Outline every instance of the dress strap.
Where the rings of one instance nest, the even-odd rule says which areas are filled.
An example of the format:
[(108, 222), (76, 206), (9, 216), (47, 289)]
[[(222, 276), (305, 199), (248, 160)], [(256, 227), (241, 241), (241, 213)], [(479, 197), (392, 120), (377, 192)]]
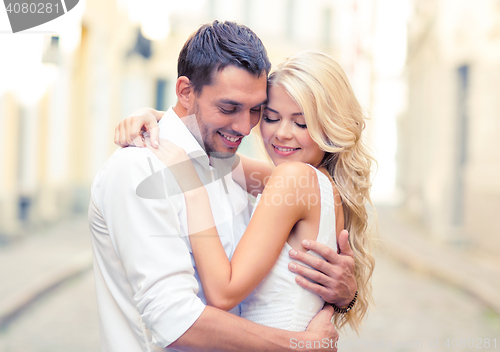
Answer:
[(320, 188), (321, 204), (321, 211), (319, 229), (317, 240), (319, 242), (326, 245), (335, 250), (337, 250), (336, 233), (335, 205), (332, 185), (330, 179), (318, 169), (308, 163), (307, 165), (314, 169), (317, 175), (318, 183)]

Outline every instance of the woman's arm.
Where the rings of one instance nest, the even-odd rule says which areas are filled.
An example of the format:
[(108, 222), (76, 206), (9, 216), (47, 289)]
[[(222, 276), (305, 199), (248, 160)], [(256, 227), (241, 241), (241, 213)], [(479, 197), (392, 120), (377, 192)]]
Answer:
[[(294, 225), (307, 215), (307, 202), (301, 202), (296, 199), (307, 199), (308, 188), (295, 188), (284, 181), (292, 177), (311, 177), (311, 172), (315, 178), (314, 170), (302, 163), (286, 163), (275, 168), (262, 195), (261, 200), (245, 232), (236, 249), (230, 263), (222, 245), (215, 226), (207, 192), (197, 177), (194, 167), (172, 171), (184, 193), (187, 211), (188, 225), (192, 250), (208, 304), (226, 310), (233, 308), (252, 292), (270, 271), (277, 259)], [(185, 164), (171, 159), (178, 153), (184, 153), (160, 145), (157, 150), (150, 148), (167, 166)], [(193, 182), (193, 172), (198, 180)]]
[(275, 263), (294, 225), (300, 220), (307, 216), (307, 203), (297, 201), (297, 196), (301, 199), (307, 199), (308, 188), (294, 188), (283, 181), (290, 177), (311, 177), (308, 173), (314, 171), (306, 165), (301, 163), (287, 163), (281, 165), (274, 170), (263, 193), (260, 202), (247, 228), (234, 253), (231, 262), (227, 258), (214, 225), (212, 213), (209, 204), (208, 195), (205, 188), (198, 188), (185, 194), (186, 200), (191, 246), (207, 300), (209, 304), (225, 310), (229, 310), (238, 304), (253, 291), (269, 272)]
[(262, 192), (274, 169), (275, 168), (272, 163), (248, 157), (240, 153), (236, 153), (238, 157), (237, 160), (238, 165), (234, 164), (232, 176), (234, 181), (238, 183), (241, 187), (254, 196), (256, 196)]

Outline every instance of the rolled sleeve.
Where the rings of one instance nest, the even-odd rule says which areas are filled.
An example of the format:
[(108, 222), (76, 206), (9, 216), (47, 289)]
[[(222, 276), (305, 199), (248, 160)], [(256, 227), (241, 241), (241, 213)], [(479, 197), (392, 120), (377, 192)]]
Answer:
[[(109, 231), (110, 239), (133, 295), (133, 300), (145, 326), (150, 330), (154, 344), (165, 348), (180, 337), (196, 321), (206, 307), (197, 295), (200, 286), (195, 278), (190, 253), (181, 233), (178, 215), (180, 211), (181, 203), (167, 195), (161, 199), (146, 199), (138, 196), (136, 192), (138, 185), (152, 175), (151, 165), (155, 166), (157, 172), (163, 167), (148, 149), (127, 148), (116, 153), (108, 163), (102, 179), (94, 185), (93, 193), (101, 194), (103, 198), (96, 202)], [(158, 188), (153, 190), (160, 195), (166, 193), (162, 182), (151, 186)]]

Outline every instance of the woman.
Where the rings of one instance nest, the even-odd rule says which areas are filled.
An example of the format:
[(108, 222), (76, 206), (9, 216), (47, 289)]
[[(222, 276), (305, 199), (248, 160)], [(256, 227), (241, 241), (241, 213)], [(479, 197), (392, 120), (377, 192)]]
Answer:
[[(252, 218), (230, 261), (226, 256), (215, 227), (206, 190), (201, 183), (191, 163), (181, 172), (171, 169), (185, 195), (191, 246), (208, 304), (227, 310), (242, 302), (241, 311), (243, 317), (265, 325), (296, 331), (305, 330), (309, 322), (324, 304), (321, 298), (297, 285), (294, 280), (295, 275), (287, 270), (289, 249), (305, 251), (301, 244), (305, 240), (315, 240), (334, 248), (340, 231), (346, 227), (350, 234), (350, 243), (355, 255), (358, 301), (348, 313), (335, 315), (334, 322), (339, 329), (347, 322), (356, 330), (366, 312), (371, 296), (370, 278), (375, 262), (369, 251), (370, 243), (365, 205), (369, 198), (371, 158), (362, 141), (362, 131), (365, 125), (362, 110), (341, 67), (329, 56), (316, 52), (304, 52), (286, 60), (269, 76), (268, 91), (269, 102), (264, 110), (260, 125), (260, 129), (265, 148), (276, 168), (266, 167), (247, 158), (242, 158), (245, 175), (242, 186), (260, 194)], [(162, 141), (157, 149), (148, 147), (168, 166), (189, 160), (184, 150), (167, 141)]]

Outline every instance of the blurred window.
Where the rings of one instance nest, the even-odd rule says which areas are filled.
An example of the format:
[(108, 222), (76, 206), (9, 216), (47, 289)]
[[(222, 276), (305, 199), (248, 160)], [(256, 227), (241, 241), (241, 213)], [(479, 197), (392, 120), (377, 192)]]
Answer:
[(251, 27), (251, 7), (252, 1), (250, 0), (244, 0), (243, 3), (243, 12), (244, 24), (250, 27)]
[(158, 79), (156, 85), (156, 110), (162, 111), (166, 111), (168, 108), (169, 104), (168, 89), (169, 85), (169, 81), (164, 79)]
[(332, 37), (331, 33), (332, 23), (332, 10), (331, 8), (327, 8), (323, 11), (322, 16), (322, 44), (327, 47), (330, 47), (332, 44)]
[(59, 36), (50, 36), (49, 39), (45, 45), (45, 47), (42, 58), (42, 63), (47, 64), (53, 64), (57, 65), (59, 62)]
[(455, 150), (457, 150), (455, 165), (454, 180), (455, 178), (453, 209), (453, 224), (459, 226), (463, 224), (464, 196), (464, 177), (468, 143), (467, 139), (468, 125), (468, 111), (467, 107), (469, 95), (469, 65), (462, 65), (457, 70), (458, 82), (457, 105), (456, 141), (457, 144)]
[(141, 56), (145, 59), (149, 59), (150, 58), (152, 54), (151, 49), (151, 41), (143, 36), (142, 32), (140, 28), (138, 28), (137, 31), (136, 41), (133, 49), (128, 52), (127, 56), (130, 56), (134, 54), (137, 54)]
[(210, 18), (210, 22), (211, 22), (216, 19), (216, 0), (209, 0), (208, 3), (208, 13)]
[(287, 40), (292, 40), (294, 35), (294, 28), (295, 26), (294, 21), (295, 5), (295, 0), (287, 0), (285, 13), (286, 13), (285, 25), (286, 25), (285, 31), (285, 35)]

